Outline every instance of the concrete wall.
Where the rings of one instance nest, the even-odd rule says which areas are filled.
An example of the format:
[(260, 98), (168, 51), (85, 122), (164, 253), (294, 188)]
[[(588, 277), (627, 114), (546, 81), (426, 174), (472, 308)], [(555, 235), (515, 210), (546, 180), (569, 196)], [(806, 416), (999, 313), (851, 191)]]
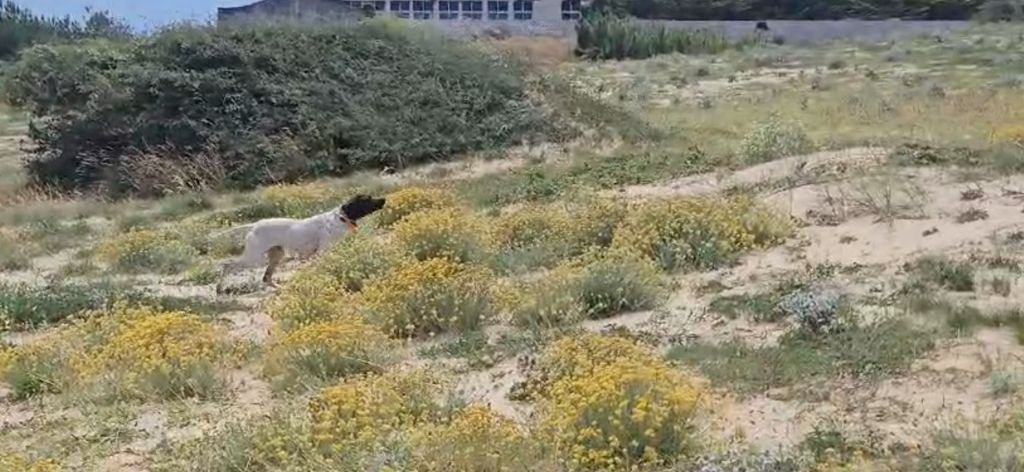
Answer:
[[(768, 21), (770, 33), (784, 38), (786, 42), (799, 44), (818, 43), (841, 39), (872, 41), (878, 41), (916, 34), (941, 34), (964, 29), (971, 24), (966, 21), (864, 21), (859, 20), (813, 21), (788, 20), (784, 21)], [(433, 26), (456, 35), (479, 35), (492, 30), (499, 30), (511, 36), (548, 36), (568, 38), (575, 38), (575, 21), (545, 21), (535, 20), (530, 22), (454, 21), (429, 21)], [(663, 25), (671, 29), (710, 29), (718, 31), (732, 39), (741, 39), (754, 32), (755, 21), (683, 21), (637, 20), (642, 23), (659, 26)]]
[[(817, 43), (840, 39), (876, 41), (914, 34), (941, 34), (963, 29), (971, 24), (965, 21), (838, 20), (834, 21), (789, 20), (767, 21), (772, 34), (783, 37), (787, 43)], [(534, 4), (534, 19), (530, 21), (448, 20), (438, 20), (436, 1), (433, 18), (429, 20), (410, 20), (429, 24), (441, 30), (457, 36), (479, 36), (499, 31), (508, 36), (550, 36), (571, 39), (575, 37), (575, 21), (561, 21), (561, 0), (537, 0)], [(220, 9), (218, 15), (219, 21), (236, 20), (246, 18), (272, 18), (279, 15), (310, 18), (317, 17), (345, 16), (353, 14), (331, 0), (264, 0), (245, 7)], [(732, 39), (740, 39), (754, 32), (754, 21), (689, 21), (635, 20), (641, 23), (666, 27), (672, 29), (695, 29), (704, 28), (718, 31)], [(484, 0), (484, 16), (486, 19), (486, 0)]]

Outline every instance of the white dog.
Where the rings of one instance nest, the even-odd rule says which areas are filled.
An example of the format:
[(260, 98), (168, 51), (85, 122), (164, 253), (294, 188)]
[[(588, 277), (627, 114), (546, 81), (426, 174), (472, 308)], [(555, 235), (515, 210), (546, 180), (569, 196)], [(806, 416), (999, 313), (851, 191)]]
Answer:
[(321, 251), (346, 234), (357, 230), (356, 221), (381, 209), (386, 204), (386, 199), (361, 194), (353, 197), (350, 201), (336, 209), (303, 219), (281, 218), (269, 218), (251, 224), (233, 228), (220, 234), (248, 229), (243, 252), (240, 257), (225, 264), (217, 288), (219, 294), (222, 290), (221, 284), (225, 275), (243, 268), (250, 268), (262, 264), (266, 255), (267, 266), (262, 279), (265, 284), (273, 285), (273, 274), (287, 253), (293, 254), (304, 260), (309, 258)]

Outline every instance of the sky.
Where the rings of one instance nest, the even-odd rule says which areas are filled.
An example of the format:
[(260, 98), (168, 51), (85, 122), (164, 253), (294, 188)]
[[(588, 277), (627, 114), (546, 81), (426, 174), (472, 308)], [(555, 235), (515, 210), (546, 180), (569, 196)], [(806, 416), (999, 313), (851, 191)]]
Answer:
[(170, 23), (185, 20), (205, 21), (214, 19), (218, 7), (238, 6), (252, 3), (256, 0), (20, 0), (15, 0), (19, 5), (30, 8), (34, 13), (50, 16), (62, 16), (69, 15), (77, 19), (84, 16), (86, 7), (91, 7), (95, 10), (109, 10), (114, 16), (123, 18), (134, 27), (144, 31)]

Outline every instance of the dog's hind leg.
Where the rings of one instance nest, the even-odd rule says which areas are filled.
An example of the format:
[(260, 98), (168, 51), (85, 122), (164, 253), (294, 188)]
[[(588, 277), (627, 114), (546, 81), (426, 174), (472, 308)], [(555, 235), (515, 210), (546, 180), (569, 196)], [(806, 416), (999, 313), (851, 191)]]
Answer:
[(253, 244), (252, 238), (247, 236), (245, 248), (240, 256), (223, 264), (220, 277), (216, 289), (217, 294), (223, 293), (223, 284), (228, 275), (232, 274), (241, 270), (251, 268), (262, 264), (265, 251), (261, 251), (258, 244)]
[(273, 285), (272, 277), (277, 267), (284, 258), (285, 254), (283, 247), (279, 246), (272, 246), (267, 252), (268, 265), (265, 271), (262, 279), (265, 284)]

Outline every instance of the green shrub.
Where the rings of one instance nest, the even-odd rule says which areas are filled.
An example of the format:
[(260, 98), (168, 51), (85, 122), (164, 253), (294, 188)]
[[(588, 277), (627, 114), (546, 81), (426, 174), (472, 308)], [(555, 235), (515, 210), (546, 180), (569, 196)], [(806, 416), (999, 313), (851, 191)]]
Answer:
[(582, 318), (601, 319), (626, 312), (651, 309), (661, 301), (664, 289), (658, 268), (652, 261), (620, 251), (607, 252), (602, 250), (592, 252), (563, 264), (542, 277), (525, 284), (512, 293), (507, 301), (513, 324), (533, 328), (547, 328), (577, 321)]
[(33, 326), (58, 321), (84, 310), (100, 308), (110, 301), (115, 294), (132, 298), (137, 295), (127, 289), (113, 284), (102, 283), (98, 284), (52, 284), (38, 287), (25, 284), (0, 284), (0, 313), (5, 323), (17, 326)]
[(103, 308), (118, 300), (142, 303), (168, 310), (187, 310), (202, 313), (218, 312), (236, 308), (234, 304), (226, 304), (193, 299), (170, 297), (157, 297), (147, 292), (122, 284), (104, 281), (88, 283), (53, 282), (43, 285), (36, 286), (20, 283), (0, 283), (0, 322), (6, 326), (21, 327), (32, 327), (59, 321), (83, 311)]
[(725, 50), (731, 46), (724, 36), (709, 30), (670, 30), (664, 26), (647, 26), (636, 23), (631, 19), (597, 13), (587, 15), (577, 23), (577, 54), (592, 59), (642, 59), (661, 54), (675, 53), (690, 54), (716, 53)]
[(199, 254), (196, 249), (175, 238), (172, 234), (151, 230), (132, 230), (109, 239), (100, 244), (96, 252), (96, 259), (112, 269), (132, 273), (145, 273), (176, 274), (188, 268)]
[(90, 37), (126, 37), (131, 34), (127, 24), (110, 16), (107, 11), (95, 11), (83, 22), (74, 21), (69, 17), (60, 18), (37, 15), (11, 1), (0, 3), (0, 60), (7, 60), (16, 56), (19, 51), (34, 44), (69, 40)]
[(904, 269), (909, 271), (911, 276), (907, 286), (908, 291), (928, 291), (929, 286), (936, 286), (945, 289), (958, 292), (970, 292), (975, 290), (974, 269), (968, 261), (955, 261), (945, 257), (937, 256), (927, 256), (905, 265)]
[(739, 153), (746, 163), (757, 163), (769, 161), (808, 152), (813, 148), (813, 144), (799, 124), (783, 120), (776, 116), (772, 116), (767, 120), (758, 124), (753, 131), (742, 139)]
[(1020, 0), (985, 0), (977, 12), (974, 19), (987, 22), (997, 22), (1010, 21), (1015, 22), (1024, 20), (1024, 3)]
[(9, 70), (7, 96), (13, 104), (27, 106), (38, 120), (30, 136), (39, 149), (27, 166), (33, 181), (67, 189), (105, 188), (113, 193), (168, 188), (177, 180), (200, 174), (225, 181), (211, 183), (247, 187), (269, 182), (329, 174), (342, 174), (358, 168), (397, 167), (471, 151), (506, 146), (551, 130), (550, 121), (527, 93), (524, 70), (508, 59), (406, 24), (383, 18), (356, 23), (250, 24), (231, 27), (176, 26), (128, 44), (94, 41), (30, 47)]
[(65, 223), (49, 217), (31, 222), (22, 232), (22, 239), (32, 241), (48, 252), (56, 252), (77, 246), (93, 232), (92, 228), (83, 220), (78, 220), (72, 223)]
[(746, 394), (829, 378), (850, 377), (869, 379), (905, 371), (911, 364), (935, 346), (936, 332), (923, 330), (902, 319), (886, 319), (867, 324), (848, 323), (828, 336), (809, 336), (802, 330), (794, 330), (782, 336), (777, 345), (753, 347), (736, 338), (722, 343), (695, 342), (675, 347), (667, 354), (668, 358), (699, 368), (713, 384), (727, 384), (735, 391)]
[(5, 271), (15, 271), (27, 269), (31, 267), (31, 255), (26, 243), (20, 240), (12, 235), (8, 235), (4, 232), (0, 232), (0, 270)]

